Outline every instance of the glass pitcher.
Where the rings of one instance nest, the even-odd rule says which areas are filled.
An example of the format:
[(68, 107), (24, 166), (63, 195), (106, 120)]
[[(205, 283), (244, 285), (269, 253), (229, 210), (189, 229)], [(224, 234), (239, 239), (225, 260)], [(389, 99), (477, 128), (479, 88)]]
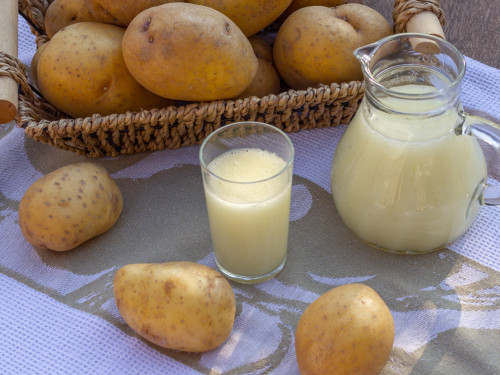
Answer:
[[(500, 205), (500, 186), (487, 186), (486, 160), (477, 138), (482, 139), (500, 151), (500, 127), (486, 120), (464, 113), (461, 104), (461, 82), (465, 72), (465, 61), (461, 53), (447, 41), (431, 36), (407, 33), (394, 35), (358, 49), (354, 53), (361, 63), (365, 84), (365, 94), (359, 109), (340, 140), (333, 157), (331, 175), (332, 192), (336, 208), (345, 224), (363, 241), (392, 253), (415, 254), (426, 253), (443, 247), (460, 237), (473, 224), (481, 205)], [(435, 44), (439, 51), (420, 53), (415, 46), (417, 42), (425, 39)]]

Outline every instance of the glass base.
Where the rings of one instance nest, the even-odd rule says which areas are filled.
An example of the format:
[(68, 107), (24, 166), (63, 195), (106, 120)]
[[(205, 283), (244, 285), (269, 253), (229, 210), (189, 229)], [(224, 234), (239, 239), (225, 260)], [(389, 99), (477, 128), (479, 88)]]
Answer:
[(445, 245), (444, 245), (434, 248), (426, 250), (420, 250), (404, 249), (400, 250), (392, 249), (388, 249), (377, 245), (363, 240), (360, 240), (364, 243), (369, 246), (387, 253), (399, 255), (419, 255), (431, 253), (436, 251), (441, 250), (447, 246)]
[(275, 276), (283, 269), (286, 262), (287, 257), (285, 256), (283, 262), (275, 269), (269, 273), (265, 274), (266, 275), (248, 276), (235, 274), (229, 271), (222, 267), (216, 259), (217, 266), (222, 274), (229, 279), (236, 282), (244, 284), (255, 284), (263, 282), (269, 280)]
[(446, 246), (442, 246), (428, 250), (419, 251), (415, 250), (396, 250), (388, 249), (374, 245), (370, 244), (372, 247), (377, 248), (377, 249), (387, 253), (399, 255), (420, 255), (427, 254), (440, 250), (442, 250)]

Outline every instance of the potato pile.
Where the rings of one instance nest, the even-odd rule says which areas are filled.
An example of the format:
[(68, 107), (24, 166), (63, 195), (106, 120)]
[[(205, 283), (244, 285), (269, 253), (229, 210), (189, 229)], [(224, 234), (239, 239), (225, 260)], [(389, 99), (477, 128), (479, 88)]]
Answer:
[[(103, 115), (179, 105), (179, 102), (194, 102), (233, 99), (276, 94), (288, 88), (299, 90), (326, 84), (360, 80), (362, 76), (360, 66), (351, 53), (354, 49), (387, 36), (392, 32), (388, 23), (376, 10), (360, 4), (345, 4), (346, 0), (190, 0), (183, 1), (161, 0), (54, 0), (47, 9), (45, 16), (45, 29), (50, 41), (39, 48), (32, 61), (32, 76), (42, 95), (62, 112), (74, 117), (86, 117), (97, 113)], [(273, 33), (266, 27), (272, 25), (279, 30)]]

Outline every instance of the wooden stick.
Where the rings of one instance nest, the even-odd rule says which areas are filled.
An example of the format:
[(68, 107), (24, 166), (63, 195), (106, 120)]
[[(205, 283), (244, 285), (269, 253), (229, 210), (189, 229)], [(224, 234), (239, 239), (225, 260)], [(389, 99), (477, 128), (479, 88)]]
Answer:
[[(440, 38), (445, 39), (444, 33), (440, 22), (437, 16), (432, 11), (423, 11), (411, 17), (406, 24), (406, 31), (412, 33), (420, 33), (429, 34)], [(424, 38), (412, 38), (411, 41), (414, 50), (421, 53), (439, 53), (440, 51), (439, 45), (435, 42)]]
[[(18, 56), (18, 0), (2, 0), (2, 8), (0, 11), (0, 51), (4, 52), (14, 57)], [(4, 124), (14, 120), (18, 109), (18, 85), (12, 78), (2, 76), (0, 79), (0, 124)]]

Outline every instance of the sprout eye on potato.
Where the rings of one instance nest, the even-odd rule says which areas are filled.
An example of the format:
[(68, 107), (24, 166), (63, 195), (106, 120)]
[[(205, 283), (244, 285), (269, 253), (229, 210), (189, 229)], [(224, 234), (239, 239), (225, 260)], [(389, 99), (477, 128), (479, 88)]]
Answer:
[(20, 202), (18, 214), (21, 231), (26, 240), (34, 246), (59, 251), (71, 250), (86, 241), (109, 230), (117, 221), (121, 213), (123, 205), (122, 195), (116, 183), (109, 175), (105, 168), (93, 163), (75, 163), (60, 168), (44, 176), (36, 181), (28, 188)]
[(211, 350), (222, 344), (231, 333), (235, 318), (236, 306), (234, 293), (228, 281), (216, 270), (197, 263), (182, 262), (131, 264), (124, 266), (116, 272), (113, 283), (114, 296), (119, 311), (126, 323), (143, 338), (161, 347), (189, 352), (203, 352)]

